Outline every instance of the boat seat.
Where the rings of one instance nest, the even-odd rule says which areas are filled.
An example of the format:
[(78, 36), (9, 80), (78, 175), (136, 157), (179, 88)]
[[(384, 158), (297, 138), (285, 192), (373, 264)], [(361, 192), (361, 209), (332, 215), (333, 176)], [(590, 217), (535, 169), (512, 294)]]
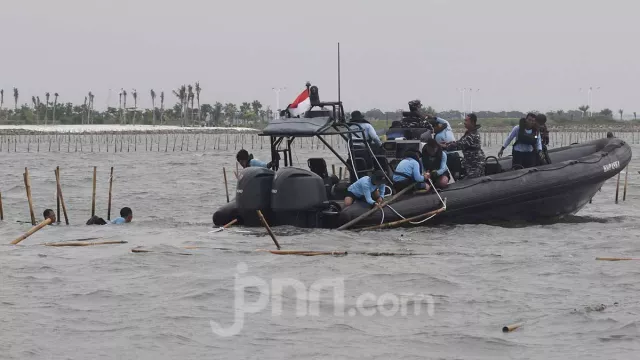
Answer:
[(310, 170), (314, 173), (318, 175), (323, 179), (328, 177), (328, 172), (326, 162), (323, 158), (309, 158), (307, 162)]
[[(487, 175), (491, 175), (500, 173), (504, 171), (501, 165), (498, 160), (495, 156), (490, 156), (485, 158), (485, 174)], [(491, 159), (495, 160), (495, 162), (490, 162)]]

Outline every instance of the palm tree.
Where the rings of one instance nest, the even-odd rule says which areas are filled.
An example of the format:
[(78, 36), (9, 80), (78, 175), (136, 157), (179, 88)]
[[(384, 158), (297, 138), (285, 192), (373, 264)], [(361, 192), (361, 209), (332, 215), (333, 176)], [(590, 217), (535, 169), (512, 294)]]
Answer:
[(578, 108), (578, 111), (579, 109), (582, 113), (582, 117), (585, 117), (586, 115), (587, 110), (588, 112), (589, 106), (587, 105), (583, 105)]
[[(636, 119), (636, 112), (633, 112), (634, 118), (635, 121)], [(1, 104), (0, 107), (1, 109)]]
[(623, 120), (623, 111), (624, 113), (623, 109), (619, 109), (618, 112), (620, 115), (620, 119)]
[(36, 123), (39, 122), (38, 112), (38, 108), (36, 98), (35, 96), (32, 96), (32, 101), (34, 109), (34, 112), (36, 116)]
[(93, 95), (91, 91), (88, 94), (89, 100), (88, 117), (88, 121), (86, 122), (93, 124), (93, 120), (91, 116), (93, 111), (94, 99), (94, 93)]
[(164, 106), (164, 91), (161, 91), (160, 98), (161, 103), (160, 110), (160, 124), (164, 123), (163, 122)]
[(156, 118), (155, 112), (156, 114), (155, 103), (156, 94), (155, 92), (152, 88), (150, 91), (151, 98), (152, 100), (152, 124), (155, 125), (155, 116)]
[(56, 110), (57, 102), (59, 95), (57, 92), (55, 93), (54, 94), (53, 110), (52, 119), (53, 117), (52, 124), (55, 124), (56, 116)]
[(124, 118), (124, 122), (126, 125), (127, 121), (127, 115), (128, 113), (126, 104), (127, 94), (126, 90), (122, 89), (123, 99), (123, 103), (124, 113), (123, 111)]
[(135, 123), (137, 112), (137, 93), (136, 89), (133, 89), (133, 93), (132, 93), (134, 101), (134, 111), (132, 123), (135, 125)]
[(120, 120), (120, 124), (122, 124), (122, 103), (123, 91), (121, 88), (121, 91), (119, 93), (119, 102)]
[(181, 124), (181, 126), (185, 126), (186, 104), (187, 98), (186, 87), (187, 86), (183, 85), (178, 89), (180, 90), (173, 90), (173, 94), (180, 100)]
[(39, 115), (41, 108), (41, 102), (39, 96), (36, 96), (36, 106), (37, 112), (36, 112), (38, 124), (40, 123)]
[(188, 85), (188, 89), (187, 106), (187, 110), (189, 107), (189, 102), (191, 103), (191, 107), (190, 116), (191, 124), (193, 121), (193, 98), (194, 96), (193, 89), (192, 85)]
[[(88, 99), (85, 95), (83, 109), (82, 120), (82, 124), (84, 124), (84, 119), (86, 113), (87, 115), (87, 103)], [(88, 117), (87, 119), (87, 124), (88, 122)]]
[(47, 125), (48, 117), (48, 108), (50, 96), (50, 94), (51, 93), (47, 92), (45, 94), (45, 118), (44, 116), (45, 125)]
[(19, 96), (19, 92), (17, 88), (14, 87), (13, 89), (14, 97), (14, 110), (17, 111), (17, 104)]
[(0, 89), (0, 109), (2, 109), (4, 101), (4, 90), (2, 89)]
[[(200, 95), (201, 89), (198, 81), (195, 84), (196, 97), (197, 101), (198, 117), (199, 122), (201, 125), (202, 119), (201, 114), (200, 99)], [(193, 108), (193, 102), (192, 104), (192, 110)]]

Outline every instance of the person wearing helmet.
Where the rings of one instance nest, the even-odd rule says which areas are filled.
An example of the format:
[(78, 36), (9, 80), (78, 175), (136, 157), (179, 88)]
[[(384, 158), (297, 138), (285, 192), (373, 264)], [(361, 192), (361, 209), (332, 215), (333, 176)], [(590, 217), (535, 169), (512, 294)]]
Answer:
[(364, 176), (349, 186), (347, 190), (347, 195), (344, 200), (345, 207), (352, 205), (357, 200), (363, 200), (372, 206), (378, 206), (382, 203), (385, 192), (385, 185), (387, 181), (384, 173), (380, 170), (376, 170), (369, 176)]

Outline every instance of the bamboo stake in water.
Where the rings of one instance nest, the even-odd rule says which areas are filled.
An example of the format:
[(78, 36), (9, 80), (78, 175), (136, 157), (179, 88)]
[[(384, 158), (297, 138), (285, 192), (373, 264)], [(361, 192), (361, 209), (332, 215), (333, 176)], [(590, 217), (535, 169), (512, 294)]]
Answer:
[(32, 225), (36, 225), (34, 209), (33, 210), (33, 205), (31, 193), (30, 180), (28, 170), (25, 166), (25, 173), (23, 174), (25, 185), (27, 196)]
[(92, 217), (95, 216), (95, 210), (96, 190), (96, 184), (97, 168), (98, 167), (94, 166), (93, 173), (93, 179), (92, 196), (91, 215)]
[(623, 190), (623, 201), (626, 201), (627, 186), (628, 172), (628, 165), (627, 168), (625, 170), (625, 174)]
[(618, 173), (617, 180), (616, 189), (615, 200), (615, 204), (618, 204), (619, 193), (620, 177), (620, 173)]
[(224, 181), (226, 196), (227, 203), (231, 202), (230, 201), (228, 189), (228, 184), (227, 180), (226, 171), (225, 167), (223, 167), (223, 173)]
[(12, 245), (15, 245), (26, 239), (28, 237), (42, 228), (48, 225), (52, 222), (50, 218), (47, 218), (36, 226), (33, 227), (27, 232), (11, 242)]
[(257, 213), (260, 220), (270, 236), (275, 244), (278, 250), (282, 249), (281, 248), (276, 238), (263, 215), (261, 211), (257, 209)]
[(55, 170), (54, 171), (56, 177), (56, 181), (58, 194), (62, 207), (66, 225), (69, 225), (69, 222), (66, 209), (61, 189), (60, 179), (60, 175), (59, 171)]
[(110, 220), (111, 205), (112, 199), (112, 190), (113, 172), (114, 168), (112, 167), (111, 167), (109, 184), (108, 203), (108, 207), (107, 220)]
[(4, 219), (3, 209), (2, 200), (2, 195), (0, 191), (0, 221)]
[[(60, 196), (57, 187), (56, 188), (56, 200), (57, 216), (56, 214), (57, 223), (59, 223), (61, 222), (60, 209)], [(59, 173), (59, 167), (60, 166), (56, 167), (56, 172)]]

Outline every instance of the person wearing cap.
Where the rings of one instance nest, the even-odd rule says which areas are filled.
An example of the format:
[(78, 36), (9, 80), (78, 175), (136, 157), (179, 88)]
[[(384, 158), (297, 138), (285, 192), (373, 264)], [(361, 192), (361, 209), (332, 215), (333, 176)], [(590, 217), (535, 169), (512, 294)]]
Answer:
[(359, 131), (353, 134), (353, 138), (362, 140), (362, 133), (358, 130), (363, 130), (364, 132), (365, 140), (371, 144), (375, 144), (378, 148), (382, 146), (382, 142), (378, 136), (374, 128), (364, 117), (361, 112), (356, 110), (351, 113), (350, 123), (355, 123), (359, 125), (352, 124), (349, 129)]
[(440, 189), (447, 187), (449, 180), (447, 170), (447, 155), (436, 139), (430, 138), (422, 150), (422, 161), (424, 166), (425, 172), (435, 187), (442, 188)]
[(475, 178), (484, 176), (485, 172), (485, 155), (481, 147), (482, 143), (478, 130), (482, 126), (477, 123), (477, 115), (473, 113), (466, 116), (464, 125), (467, 130), (463, 136), (458, 141), (446, 144), (447, 151), (452, 151), (461, 150), (464, 156), (463, 163), (467, 178)]
[(418, 152), (409, 148), (404, 154), (404, 159), (397, 165), (392, 178), (396, 191), (400, 191), (415, 182), (417, 182), (416, 187), (419, 189), (429, 189), (429, 186), (425, 184), (425, 178), (428, 174), (422, 171)]
[(345, 207), (352, 205), (357, 200), (365, 200), (369, 205), (378, 206), (382, 203), (385, 192), (386, 176), (381, 170), (375, 170), (371, 176), (364, 176), (349, 186), (347, 190), (347, 194), (344, 200)]

